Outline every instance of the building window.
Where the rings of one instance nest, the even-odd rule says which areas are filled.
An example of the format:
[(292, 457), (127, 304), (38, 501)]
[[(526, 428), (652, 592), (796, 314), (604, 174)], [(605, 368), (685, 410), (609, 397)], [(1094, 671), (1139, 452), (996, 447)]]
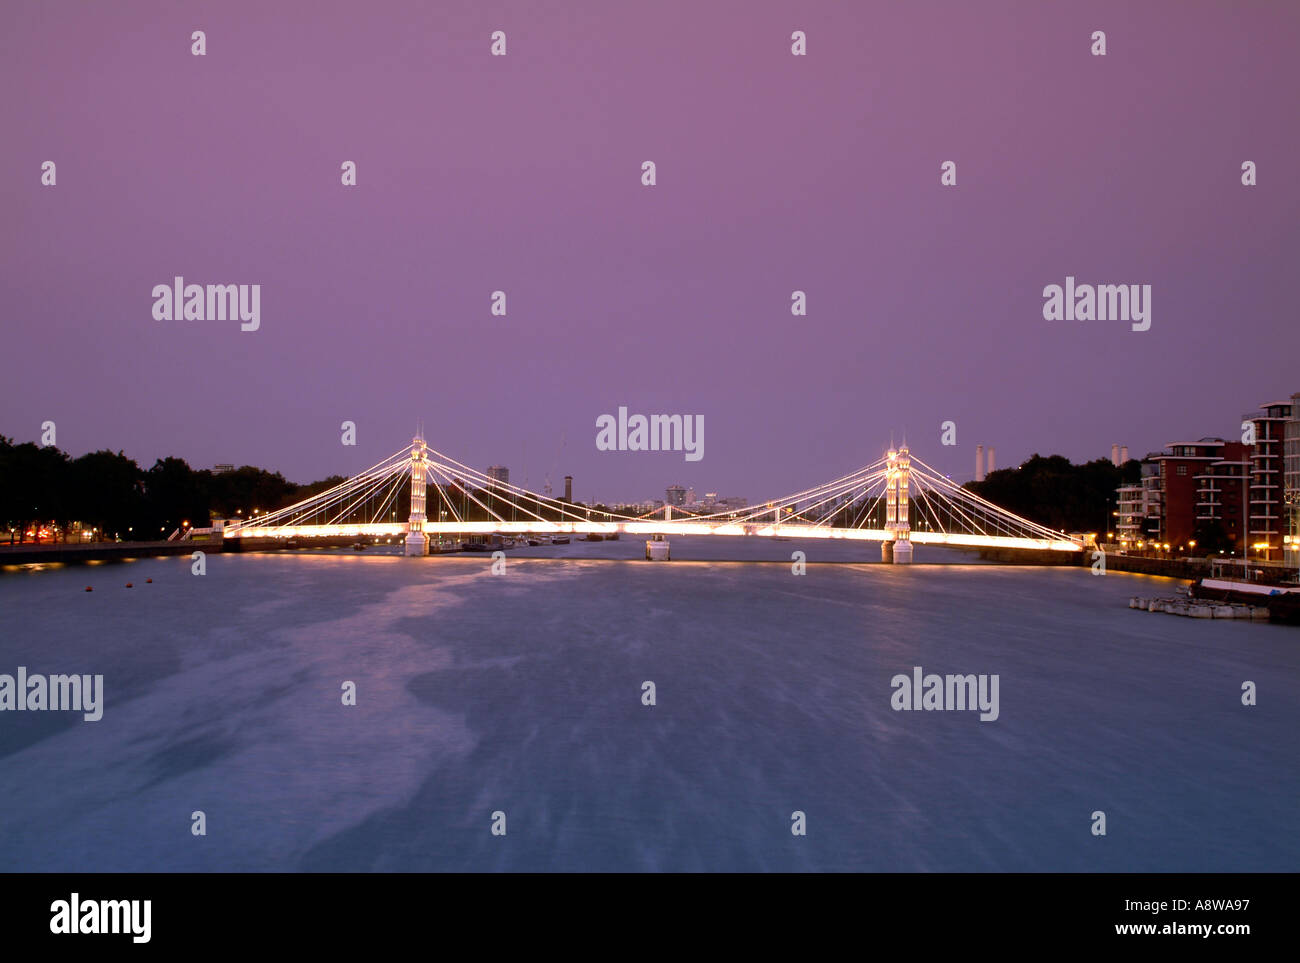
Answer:
[(1180, 476), (1185, 476), (1187, 472), (1187, 466), (1183, 465), (1178, 465), (1176, 474)]

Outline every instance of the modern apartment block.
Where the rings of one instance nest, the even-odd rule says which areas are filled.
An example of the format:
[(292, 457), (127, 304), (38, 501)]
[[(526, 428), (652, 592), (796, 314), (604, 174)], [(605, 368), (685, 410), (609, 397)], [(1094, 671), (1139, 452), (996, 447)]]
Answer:
[(1251, 556), (1262, 560), (1283, 560), (1283, 536), (1289, 537), (1286, 494), (1284, 486), (1284, 438), (1287, 422), (1293, 421), (1294, 395), (1291, 400), (1265, 403), (1258, 411), (1245, 413), (1242, 417), (1243, 433), (1248, 424), (1253, 426), (1254, 442), (1250, 452), (1251, 465), (1250, 470), (1248, 535)]
[(1140, 481), (1134, 485), (1122, 486), (1118, 489), (1117, 536), (1119, 541), (1129, 544), (1156, 540), (1159, 536), (1160, 522), (1162, 515), (1162, 491), (1160, 485), (1160, 465), (1149, 457), (1141, 462), (1142, 472)]
[(1246, 517), (1250, 461), (1246, 446), (1240, 442), (1223, 442), (1219, 459), (1206, 466), (1196, 478), (1197, 495), (1194, 520), (1197, 532), (1213, 531), (1222, 536), (1231, 547), (1228, 551), (1235, 555), (1240, 555)]
[(1286, 510), (1288, 535), (1284, 537), (1284, 559), (1288, 567), (1300, 568), (1300, 391), (1291, 396), (1291, 418), (1283, 425), (1283, 458), (1284, 506)]
[(1148, 459), (1158, 465), (1159, 504), (1161, 509), (1158, 539), (1162, 544), (1170, 544), (1170, 550), (1189, 551), (1196, 539), (1198, 506), (1201, 500), (1201, 479), (1213, 465), (1223, 462), (1226, 443), (1223, 439), (1206, 437), (1195, 441), (1174, 442), (1166, 445), (1166, 451), (1149, 455)]
[(1136, 547), (1140, 542), (1192, 554), (1204, 554), (1198, 549), (1211, 549), (1207, 541), (1218, 543), (1223, 554), (1300, 565), (1300, 391), (1286, 401), (1269, 402), (1241, 416), (1241, 441), (1210, 437), (1171, 443), (1163, 451), (1150, 453), (1142, 461), (1141, 483), (1118, 488), (1117, 535), (1121, 543)]

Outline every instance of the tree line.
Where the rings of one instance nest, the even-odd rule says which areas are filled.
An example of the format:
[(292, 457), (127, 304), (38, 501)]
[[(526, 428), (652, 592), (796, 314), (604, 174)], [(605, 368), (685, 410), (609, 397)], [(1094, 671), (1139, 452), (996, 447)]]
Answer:
[(42, 527), (65, 534), (74, 521), (97, 530), (96, 538), (158, 541), (188, 521), (192, 527), (206, 527), (211, 517), (246, 517), (256, 508), (266, 513), (344, 481), (341, 475), (303, 486), (287, 481), (281, 474), (248, 465), (222, 473), (192, 469), (182, 458), (160, 458), (146, 471), (121, 451), (100, 450), (74, 458), (54, 446), (39, 446), (30, 442), (18, 444), (0, 434), (0, 534), (15, 543), (39, 539)]
[(1141, 463), (1133, 458), (1118, 468), (1105, 458), (1077, 465), (1060, 455), (1044, 456), (1036, 454), (1017, 468), (995, 470), (981, 482), (968, 482), (964, 487), (985, 499), (1007, 510), (1058, 531), (1104, 533), (1114, 528), (1116, 506), (1116, 490), (1119, 486), (1138, 483), (1141, 475)]

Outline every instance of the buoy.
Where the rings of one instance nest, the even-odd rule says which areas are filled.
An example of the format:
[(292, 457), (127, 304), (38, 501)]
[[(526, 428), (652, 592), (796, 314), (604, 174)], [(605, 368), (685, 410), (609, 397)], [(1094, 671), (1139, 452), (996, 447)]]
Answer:
[(133, 583), (126, 583), (126, 585), (125, 587), (129, 588), (133, 587)]
[(91, 586), (87, 586), (85, 589), (86, 592), (90, 592), (94, 590)]
[(152, 578), (147, 578), (146, 581), (148, 583), (152, 583)]

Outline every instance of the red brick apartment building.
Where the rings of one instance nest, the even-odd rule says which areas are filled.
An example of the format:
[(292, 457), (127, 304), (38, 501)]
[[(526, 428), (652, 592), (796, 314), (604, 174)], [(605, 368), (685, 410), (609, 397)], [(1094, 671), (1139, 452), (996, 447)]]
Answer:
[(1206, 466), (1196, 478), (1197, 493), (1194, 520), (1195, 530), (1204, 531), (1218, 526), (1231, 546), (1229, 554), (1240, 554), (1247, 505), (1249, 462), (1246, 446), (1239, 441), (1223, 442), (1219, 459)]
[(1222, 439), (1206, 437), (1194, 442), (1174, 442), (1166, 445), (1166, 451), (1149, 455), (1149, 459), (1157, 464), (1163, 511), (1158, 528), (1158, 540), (1163, 544), (1169, 544), (1171, 551), (1187, 551), (1194, 546), (1197, 528), (1198, 507), (1202, 499), (1201, 478), (1214, 466), (1224, 463), (1224, 450), (1228, 443)]
[(1242, 415), (1242, 441), (1211, 437), (1171, 443), (1163, 451), (1150, 453), (1142, 461), (1141, 483), (1118, 488), (1117, 539), (1129, 548), (1155, 548), (1192, 555), (1206, 554), (1206, 538), (1214, 538), (1225, 555), (1300, 564), (1300, 392), (1286, 401), (1270, 402)]

